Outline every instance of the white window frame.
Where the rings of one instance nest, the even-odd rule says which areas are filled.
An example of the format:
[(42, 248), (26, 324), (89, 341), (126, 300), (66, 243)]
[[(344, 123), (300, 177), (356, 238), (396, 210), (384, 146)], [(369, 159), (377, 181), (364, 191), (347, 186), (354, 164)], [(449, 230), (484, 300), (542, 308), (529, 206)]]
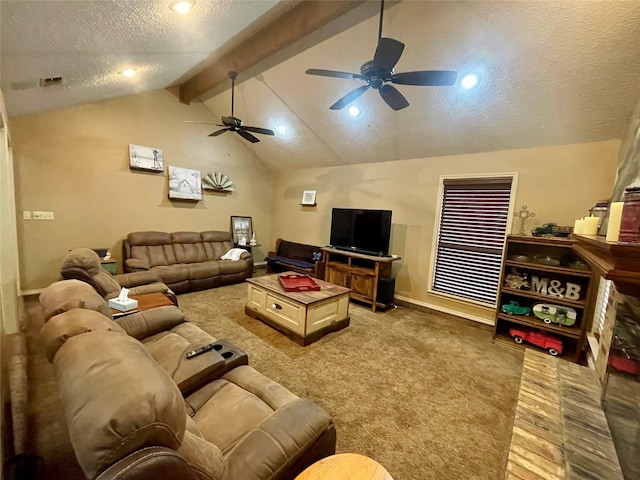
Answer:
[[(432, 295), (439, 296), (467, 304), (477, 305), (485, 308), (491, 305), (487, 303), (434, 290), (433, 287), (435, 276), (435, 265), (437, 254), (438, 241), (440, 233), (440, 225), (443, 203), (444, 187), (445, 181), (452, 180), (456, 180), (511, 179), (511, 191), (509, 201), (508, 215), (503, 248), (506, 243), (506, 235), (509, 235), (512, 229), (513, 215), (518, 183), (518, 172), (503, 172), (505, 173), (478, 174), (441, 175), (439, 178), (439, 187), (437, 197), (437, 204), (433, 234), (429, 270), (427, 292)], [(496, 301), (493, 305), (494, 309), (497, 304), (497, 295)]]

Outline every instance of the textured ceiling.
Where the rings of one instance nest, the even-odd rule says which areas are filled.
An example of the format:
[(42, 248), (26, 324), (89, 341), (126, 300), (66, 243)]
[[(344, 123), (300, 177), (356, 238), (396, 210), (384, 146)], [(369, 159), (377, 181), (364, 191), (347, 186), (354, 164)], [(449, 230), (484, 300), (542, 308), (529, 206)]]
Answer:
[[(328, 107), (342, 96), (360, 85), (360, 81), (304, 75), (308, 67), (358, 72), (361, 64), (371, 59), (377, 42), (378, 20), (376, 15), (272, 65), (240, 74), (240, 83), (236, 84), (235, 113), (245, 124), (275, 129), (277, 124), (287, 125), (289, 131), (251, 145), (231, 132), (273, 170), (418, 158), (605, 140), (619, 138), (640, 92), (640, 1), (470, 2), (405, 0), (385, 10), (383, 34), (407, 44), (396, 71), (443, 69), (478, 73), (482, 79), (476, 88), (398, 86), (411, 105), (396, 113), (371, 89), (356, 101), (362, 115), (353, 119), (346, 110), (330, 111)], [(11, 2), (1, 1), (2, 86), (10, 117), (176, 84), (192, 75), (209, 55), (239, 43), (242, 28), (244, 37), (269, 15), (288, 7), (289, 2), (261, 1), (197, 1), (195, 13), (176, 22), (166, 3), (142, 1), (132, 2)], [(230, 114), (231, 90), (218, 87), (206, 96), (205, 104), (216, 117)], [(59, 87), (13, 89), (41, 77), (63, 75), (69, 83)], [(134, 63), (143, 73), (133, 84), (113, 74), (113, 70)], [(194, 124), (205, 135), (218, 127)]]

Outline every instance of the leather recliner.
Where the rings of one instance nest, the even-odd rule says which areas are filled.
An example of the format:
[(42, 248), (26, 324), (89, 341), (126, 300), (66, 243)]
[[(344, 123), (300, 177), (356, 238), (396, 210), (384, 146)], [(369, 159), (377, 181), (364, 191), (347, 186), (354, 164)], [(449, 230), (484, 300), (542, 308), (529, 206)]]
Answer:
[(334, 424), (326, 412), (311, 402), (300, 398), (247, 365), (237, 367), (184, 397), (167, 372), (157, 364), (143, 345), (102, 314), (82, 308), (73, 308), (50, 318), (41, 331), (44, 344), (55, 369), (71, 442), (78, 461), (87, 479), (119, 479), (278, 480), (291, 479), (312, 463), (335, 452), (336, 434)]
[(95, 251), (88, 248), (76, 248), (67, 253), (63, 261), (60, 271), (62, 279), (75, 279), (83, 281), (89, 284), (103, 297), (108, 300), (117, 297), (123, 287), (129, 289), (129, 295), (137, 295), (153, 293), (162, 293), (170, 299), (177, 306), (177, 299), (174, 293), (154, 272), (146, 271), (134, 272), (117, 275), (110, 275), (101, 265), (100, 258)]

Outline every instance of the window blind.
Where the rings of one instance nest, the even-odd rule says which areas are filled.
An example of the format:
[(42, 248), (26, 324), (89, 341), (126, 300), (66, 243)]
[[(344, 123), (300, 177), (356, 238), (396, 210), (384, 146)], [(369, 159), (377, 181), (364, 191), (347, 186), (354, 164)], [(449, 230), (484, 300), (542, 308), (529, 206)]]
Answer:
[(603, 332), (607, 309), (608, 307), (610, 292), (612, 281), (601, 277), (598, 290), (598, 296), (597, 296), (594, 320), (593, 325), (593, 332), (597, 340), (599, 341)]
[(480, 179), (466, 179), (444, 180), (436, 253), (433, 283), (433, 290), (459, 297), (495, 305), (501, 268), (502, 254), (505, 240), (511, 192), (511, 178), (482, 178)]

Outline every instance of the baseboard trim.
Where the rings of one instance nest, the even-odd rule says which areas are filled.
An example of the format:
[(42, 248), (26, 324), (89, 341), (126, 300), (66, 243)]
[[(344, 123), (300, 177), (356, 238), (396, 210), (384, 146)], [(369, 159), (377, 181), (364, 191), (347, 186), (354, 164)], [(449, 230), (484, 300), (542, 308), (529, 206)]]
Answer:
[(35, 295), (39, 295), (43, 292), (44, 288), (39, 288), (41, 289), (23, 290), (20, 292), (20, 296), (24, 297), (27, 296)]
[(267, 262), (266, 261), (262, 261), (260, 262), (254, 262), (254, 266), (263, 267), (261, 266), (266, 266), (267, 264)]
[(398, 304), (403, 304), (409, 307), (416, 307), (433, 310), (459, 317), (466, 320), (469, 320), (493, 327), (494, 326), (494, 322), (478, 316), (461, 313), (455, 310), (430, 303), (417, 300), (402, 296), (395, 295), (394, 297)]

